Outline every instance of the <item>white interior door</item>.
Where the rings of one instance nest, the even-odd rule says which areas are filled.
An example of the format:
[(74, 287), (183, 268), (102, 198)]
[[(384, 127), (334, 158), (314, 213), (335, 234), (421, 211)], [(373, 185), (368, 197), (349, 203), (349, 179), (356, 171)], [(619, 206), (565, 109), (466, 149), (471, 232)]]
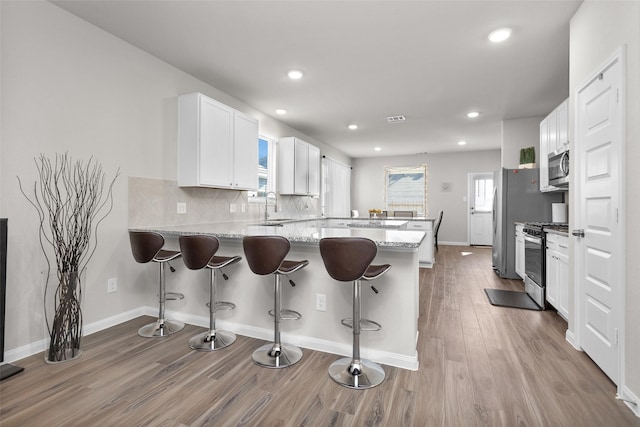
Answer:
[(468, 217), (469, 235), (469, 245), (491, 245), (493, 236), (492, 232), (493, 204), (494, 191), (493, 180), (493, 173), (473, 173), (469, 174), (468, 187), (468, 197), (469, 213)]
[(622, 296), (624, 292), (623, 276), (624, 266), (622, 242), (623, 231), (621, 202), (623, 169), (622, 154), (623, 127), (622, 122), (624, 105), (622, 86), (621, 52), (577, 92), (576, 113), (576, 142), (574, 148), (574, 165), (577, 172), (573, 181), (576, 211), (574, 224), (575, 284), (578, 333), (578, 343), (592, 359), (616, 384), (619, 380), (620, 366), (618, 332), (623, 310)]

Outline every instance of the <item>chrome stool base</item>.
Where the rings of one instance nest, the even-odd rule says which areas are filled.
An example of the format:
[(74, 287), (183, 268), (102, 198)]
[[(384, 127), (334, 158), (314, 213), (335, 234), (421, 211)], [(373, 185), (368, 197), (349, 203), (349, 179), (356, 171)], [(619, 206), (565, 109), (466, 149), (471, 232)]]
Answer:
[(343, 386), (354, 389), (365, 389), (372, 388), (382, 383), (385, 377), (385, 373), (382, 367), (376, 363), (365, 359), (356, 362), (350, 358), (344, 358), (336, 361), (331, 364), (328, 371), (331, 378), (337, 383)]
[(157, 321), (153, 323), (146, 325), (142, 327), (138, 330), (138, 334), (143, 337), (149, 338), (156, 337), (164, 337), (172, 334), (182, 330), (185, 326), (183, 322), (173, 320), (169, 320), (165, 319), (164, 322)]
[(255, 350), (252, 356), (253, 361), (258, 365), (269, 368), (286, 368), (300, 361), (302, 357), (302, 350), (296, 346), (288, 344), (280, 344), (280, 351), (278, 352), (274, 351), (274, 343), (269, 343)]
[(224, 348), (232, 344), (236, 339), (236, 335), (231, 332), (219, 330), (216, 330), (213, 336), (210, 331), (196, 335), (190, 339), (189, 343), (190, 349), (201, 351), (212, 351)]

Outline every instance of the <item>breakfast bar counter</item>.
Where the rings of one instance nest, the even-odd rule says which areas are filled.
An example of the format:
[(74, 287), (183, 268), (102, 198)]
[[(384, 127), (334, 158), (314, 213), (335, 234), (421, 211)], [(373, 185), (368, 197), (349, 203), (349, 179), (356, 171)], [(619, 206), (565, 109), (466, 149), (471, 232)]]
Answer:
[[(382, 330), (375, 332), (364, 332), (361, 336), (361, 356), (380, 363), (413, 370), (419, 368), (416, 350), (419, 290), (419, 270), (418, 249), (425, 236), (424, 232), (396, 228), (354, 227), (334, 228), (323, 219), (309, 220), (254, 222), (236, 222), (132, 228), (131, 231), (155, 231), (165, 236), (165, 246), (171, 249), (178, 249), (178, 235), (213, 234), (221, 240), (218, 255), (243, 255), (242, 237), (260, 235), (282, 235), (291, 241), (291, 250), (286, 260), (309, 260), (309, 266), (291, 275), (297, 286), (283, 286), (282, 307), (300, 312), (303, 319), (282, 323), (282, 340), (301, 347), (346, 356), (351, 355), (352, 343), (351, 329), (341, 325), (341, 319), (352, 316), (351, 285), (333, 280), (326, 271), (318, 247), (319, 240), (326, 237), (365, 237), (374, 241), (379, 249), (373, 264), (391, 264), (391, 270), (374, 282), (378, 295), (365, 285), (362, 291), (362, 316), (382, 324)], [(219, 298), (236, 303), (236, 310), (218, 313), (218, 327), (243, 335), (265, 340), (272, 340), (272, 319), (267, 312), (272, 308), (273, 278), (269, 276), (255, 276), (244, 260), (226, 269), (229, 279), (218, 284)], [(208, 326), (208, 309), (204, 306), (208, 299), (207, 274), (189, 270), (175, 261), (177, 272), (167, 277), (167, 290), (184, 293), (185, 299), (167, 304), (167, 316), (203, 327)], [(139, 280), (154, 284), (149, 272)], [(326, 308), (316, 303), (326, 297)]]

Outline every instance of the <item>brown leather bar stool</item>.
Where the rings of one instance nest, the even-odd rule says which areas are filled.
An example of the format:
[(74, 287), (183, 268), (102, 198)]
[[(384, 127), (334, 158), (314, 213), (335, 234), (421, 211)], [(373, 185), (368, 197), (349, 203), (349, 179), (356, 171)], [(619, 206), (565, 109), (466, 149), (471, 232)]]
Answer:
[[(388, 264), (380, 265), (370, 265), (377, 253), (376, 243), (366, 238), (346, 237), (344, 238), (324, 238), (320, 240), (319, 246), (321, 255), (327, 271), (332, 278), (338, 281), (353, 283), (352, 293), (353, 317), (349, 319), (343, 319), (342, 324), (352, 328), (353, 342), (352, 357), (338, 360), (331, 364), (329, 368), (329, 375), (337, 383), (353, 389), (365, 389), (377, 386), (385, 379), (385, 373), (381, 366), (369, 360), (360, 358), (360, 330), (380, 330), (381, 326), (377, 323), (361, 317), (361, 280), (373, 280), (385, 273), (392, 267)], [(376, 289), (372, 286), (373, 290), (377, 293)]]
[(207, 235), (179, 236), (179, 243), (184, 263), (188, 269), (195, 270), (206, 268), (210, 270), (210, 300), (208, 304), (210, 316), (209, 330), (191, 338), (189, 342), (190, 349), (204, 351), (212, 351), (227, 347), (236, 340), (236, 336), (232, 332), (216, 329), (216, 312), (222, 310), (228, 310), (236, 308), (234, 303), (216, 300), (216, 272), (220, 272), (225, 280), (229, 279), (222, 269), (241, 260), (240, 256), (215, 256), (219, 248), (219, 241), (215, 236)]
[[(180, 251), (167, 250), (163, 249), (164, 243), (164, 238), (161, 234), (153, 232), (142, 232), (130, 231), (129, 234), (131, 247), (134, 259), (139, 263), (146, 263), (152, 261), (158, 263), (160, 272), (159, 280), (160, 284), (159, 299), (159, 313), (158, 320), (152, 324), (146, 325), (139, 329), (138, 334), (144, 337), (163, 337), (179, 331), (184, 328), (184, 323), (179, 321), (165, 319), (165, 301), (170, 300), (184, 299), (184, 295), (179, 293), (169, 293), (165, 291), (165, 270), (170, 261), (175, 259), (181, 256)], [(173, 267), (170, 268), (174, 271)]]
[[(274, 316), (274, 341), (255, 350), (252, 356), (253, 361), (260, 366), (271, 368), (283, 368), (293, 365), (302, 358), (302, 350), (296, 346), (288, 344), (282, 344), (280, 336), (280, 324), (282, 320), (297, 320), (301, 318), (300, 313), (291, 310), (281, 309), (281, 276), (295, 272), (308, 265), (309, 261), (290, 261), (285, 259), (290, 249), (290, 242), (282, 236), (271, 235), (269, 236), (252, 236), (244, 237), (243, 242), (244, 252), (249, 266), (253, 273), (260, 275), (267, 275), (271, 274), (275, 275), (274, 294), (274, 309), (268, 313)], [(293, 281), (289, 279), (290, 285), (295, 286)]]

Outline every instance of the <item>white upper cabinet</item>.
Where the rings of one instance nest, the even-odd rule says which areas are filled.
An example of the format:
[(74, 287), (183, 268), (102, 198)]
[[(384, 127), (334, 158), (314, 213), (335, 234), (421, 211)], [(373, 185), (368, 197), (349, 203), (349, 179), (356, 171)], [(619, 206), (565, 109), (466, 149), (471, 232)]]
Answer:
[(555, 152), (558, 153), (565, 151), (569, 149), (569, 135), (568, 130), (569, 122), (568, 99), (561, 104), (555, 109), (556, 115), (556, 143)]
[(219, 102), (198, 93), (179, 96), (178, 104), (178, 185), (185, 187), (206, 187), (242, 190), (256, 190), (258, 185), (258, 121), (253, 118)]
[(540, 174), (539, 180), (540, 186), (540, 191), (544, 192), (551, 191), (563, 191), (567, 190), (549, 185), (548, 174), (548, 155), (558, 153), (569, 149), (568, 132), (568, 98), (549, 114), (540, 124), (540, 142), (539, 157), (538, 161)]
[(278, 164), (277, 168), (278, 172), (278, 190), (280, 194), (291, 195), (300, 195), (319, 196), (320, 172), (320, 149), (304, 141), (294, 137), (286, 137), (279, 140), (278, 145)]

